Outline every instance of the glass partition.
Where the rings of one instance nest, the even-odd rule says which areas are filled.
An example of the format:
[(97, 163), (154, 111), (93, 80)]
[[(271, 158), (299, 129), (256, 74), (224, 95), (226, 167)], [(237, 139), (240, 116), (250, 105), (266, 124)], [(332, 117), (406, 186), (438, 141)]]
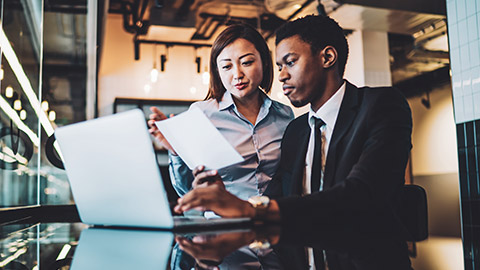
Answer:
[[(3, 77), (0, 83), (1, 88), (0, 105), (1, 150), (0, 157), (0, 182), (1, 190), (0, 207), (9, 207), (39, 204), (38, 182), (39, 178), (39, 154), (41, 150), (41, 128), (40, 124), (43, 111), (39, 110), (40, 85), (42, 50), (42, 35), (40, 29), (42, 23), (41, 0), (28, 0), (24, 1), (2, 1), (1, 17), (2, 21), (0, 35), (0, 45), (2, 52), (1, 64)], [(47, 120), (43, 132), (53, 132), (52, 124)]]
[(1, 29), (0, 34), (1, 61), (0, 80), (0, 208), (45, 204), (67, 204), (72, 203), (71, 193), (65, 172), (57, 153), (53, 134), (56, 127), (79, 121), (85, 120), (86, 94), (86, 6), (79, 8), (42, 0), (0, 0)]

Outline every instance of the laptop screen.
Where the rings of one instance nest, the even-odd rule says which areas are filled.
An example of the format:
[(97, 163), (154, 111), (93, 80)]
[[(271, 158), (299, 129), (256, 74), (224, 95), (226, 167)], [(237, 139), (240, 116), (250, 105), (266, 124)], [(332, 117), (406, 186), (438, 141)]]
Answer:
[(81, 218), (84, 223), (97, 225), (166, 228), (173, 228), (173, 222), (166, 194), (153, 148), (151, 138), (147, 128), (145, 116), (141, 110), (136, 109), (58, 128), (55, 132), (75, 202)]

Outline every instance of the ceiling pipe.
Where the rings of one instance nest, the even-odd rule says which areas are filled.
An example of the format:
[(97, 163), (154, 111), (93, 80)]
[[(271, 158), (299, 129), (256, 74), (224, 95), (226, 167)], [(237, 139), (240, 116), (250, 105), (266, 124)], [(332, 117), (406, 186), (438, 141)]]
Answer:
[(153, 40), (139, 39), (137, 34), (134, 38), (134, 59), (139, 61), (140, 57), (140, 44), (144, 43), (144, 44), (165, 45), (168, 49), (168, 47), (177, 46), (185, 46), (194, 47), (195, 49), (203, 47), (210, 47), (213, 45), (207, 44), (190, 43), (184, 42), (169, 42)]

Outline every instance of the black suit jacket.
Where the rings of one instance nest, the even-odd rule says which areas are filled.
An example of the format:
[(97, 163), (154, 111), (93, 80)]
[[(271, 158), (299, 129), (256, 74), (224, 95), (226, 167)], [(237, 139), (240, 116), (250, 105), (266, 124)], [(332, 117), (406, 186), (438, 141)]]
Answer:
[(387, 87), (381, 88), (357, 87), (347, 82), (345, 93), (331, 139), (324, 172), (324, 190), (305, 196), (301, 196), (306, 153), (310, 132), (307, 113), (293, 120), (286, 129), (281, 146), (282, 153), (278, 171), (270, 183), (265, 194), (276, 199), (279, 205), (283, 224), (295, 231), (301, 228), (300, 224), (316, 224), (323, 229), (354, 228), (359, 231), (374, 232), (379, 231), (397, 233), (400, 229), (395, 227), (399, 222), (395, 213), (396, 204), (404, 182), (405, 170), (411, 147), (411, 138), (412, 124), (410, 108), (403, 95), (393, 88)]

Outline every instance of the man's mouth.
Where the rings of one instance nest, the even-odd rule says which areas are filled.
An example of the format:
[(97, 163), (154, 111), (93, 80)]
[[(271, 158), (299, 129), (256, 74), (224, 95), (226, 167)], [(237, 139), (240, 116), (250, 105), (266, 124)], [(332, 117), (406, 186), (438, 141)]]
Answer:
[(295, 88), (295, 87), (288, 85), (283, 85), (283, 91), (284, 95), (288, 96)]

